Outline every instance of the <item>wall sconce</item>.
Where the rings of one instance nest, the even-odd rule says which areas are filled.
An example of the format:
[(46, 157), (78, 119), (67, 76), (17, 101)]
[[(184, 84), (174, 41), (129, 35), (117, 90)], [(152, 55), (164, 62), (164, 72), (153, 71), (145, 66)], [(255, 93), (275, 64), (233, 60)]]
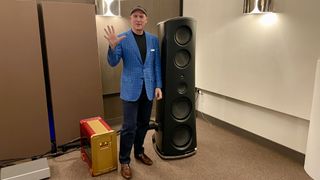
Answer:
[(96, 9), (96, 13), (97, 15), (108, 16), (120, 16), (120, 0), (95, 0)]
[(265, 13), (269, 13), (273, 12), (273, 4), (272, 0), (244, 0), (243, 13), (254, 14)]

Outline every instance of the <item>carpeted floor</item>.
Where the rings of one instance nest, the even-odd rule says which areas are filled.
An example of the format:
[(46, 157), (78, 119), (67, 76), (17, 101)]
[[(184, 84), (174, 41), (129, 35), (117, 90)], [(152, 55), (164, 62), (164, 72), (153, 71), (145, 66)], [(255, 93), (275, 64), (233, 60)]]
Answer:
[[(274, 150), (252, 141), (249, 139), (238, 135), (218, 126), (201, 119), (197, 119), (197, 133), (198, 149), (195, 155), (187, 158), (175, 160), (164, 160), (159, 157), (153, 149), (152, 140), (153, 130), (149, 131), (145, 140), (145, 153), (154, 160), (153, 166), (146, 166), (132, 158), (131, 165), (133, 173), (133, 179), (142, 180), (173, 180), (177, 179), (192, 180), (207, 180), (205, 179), (223, 180), (307, 180), (311, 179), (304, 170), (302, 164)], [(53, 159), (48, 160), (51, 172), (51, 179), (73, 179), (77, 180), (86, 179), (108, 179), (112, 180), (123, 179), (120, 174), (120, 169), (95, 177), (91, 177), (87, 164), (81, 160), (79, 151), (75, 151)]]

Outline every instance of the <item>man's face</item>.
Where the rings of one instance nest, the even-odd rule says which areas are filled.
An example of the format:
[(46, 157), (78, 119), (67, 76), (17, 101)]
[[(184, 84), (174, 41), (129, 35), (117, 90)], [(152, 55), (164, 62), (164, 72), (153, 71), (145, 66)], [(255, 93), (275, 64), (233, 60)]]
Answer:
[(130, 19), (132, 28), (137, 31), (143, 31), (145, 26), (147, 22), (147, 16), (142, 12), (143, 11), (137, 10), (131, 14)]

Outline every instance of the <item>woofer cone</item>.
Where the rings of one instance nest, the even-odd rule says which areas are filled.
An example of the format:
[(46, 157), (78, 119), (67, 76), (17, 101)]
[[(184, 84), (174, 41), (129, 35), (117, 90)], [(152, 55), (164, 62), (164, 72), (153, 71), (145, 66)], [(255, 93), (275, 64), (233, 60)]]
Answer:
[(180, 150), (182, 150), (186, 149), (190, 145), (192, 137), (192, 132), (191, 128), (185, 125), (180, 125), (182, 126), (177, 126), (173, 131), (172, 138), (172, 142), (173, 146)]
[(190, 100), (189, 99), (185, 97), (182, 97), (177, 99), (172, 102), (172, 107), (171, 112), (173, 117), (178, 120), (180, 121), (184, 121), (188, 117), (191, 112), (192, 108), (192, 104)]
[(191, 57), (190, 53), (186, 50), (182, 50), (178, 51), (175, 55), (174, 60), (174, 62), (176, 66), (177, 67), (181, 69), (183, 69), (187, 67), (189, 65)]
[(190, 28), (186, 26), (182, 26), (178, 28), (176, 32), (174, 37), (176, 42), (181, 45), (185, 45), (191, 41), (192, 37), (192, 32)]

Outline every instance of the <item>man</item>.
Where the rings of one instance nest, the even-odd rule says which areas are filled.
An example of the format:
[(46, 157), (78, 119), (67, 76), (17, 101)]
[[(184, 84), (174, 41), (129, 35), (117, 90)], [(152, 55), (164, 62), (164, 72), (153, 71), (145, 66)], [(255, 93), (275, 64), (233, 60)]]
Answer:
[(121, 58), (123, 62), (123, 68), (121, 78), (121, 84), (120, 97), (123, 102), (123, 114), (124, 118), (120, 136), (120, 146), (119, 159), (121, 166), (121, 174), (124, 178), (128, 179), (132, 177), (130, 166), (130, 154), (133, 145), (134, 147), (134, 157), (146, 165), (152, 165), (152, 161), (144, 152), (143, 144), (146, 133), (149, 127), (149, 123), (152, 107), (152, 101), (155, 97), (158, 100), (162, 98), (162, 93), (161, 88), (162, 86), (161, 73), (160, 54), (158, 38), (143, 30), (147, 22), (147, 12), (142, 6), (136, 6), (131, 10), (130, 15), (131, 29), (117, 36), (113, 26), (107, 26), (107, 29), (104, 29), (106, 34), (105, 37), (109, 43), (108, 58), (108, 63), (112, 66), (116, 66), (120, 61)]

